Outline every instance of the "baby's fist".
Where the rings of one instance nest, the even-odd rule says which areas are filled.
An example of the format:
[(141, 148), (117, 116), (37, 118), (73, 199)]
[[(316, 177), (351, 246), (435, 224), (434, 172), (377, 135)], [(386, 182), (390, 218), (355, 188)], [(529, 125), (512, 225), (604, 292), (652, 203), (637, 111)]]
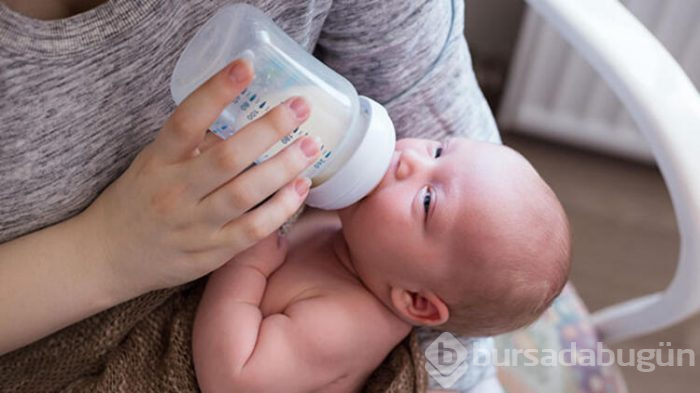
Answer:
[(258, 270), (268, 278), (285, 260), (288, 248), (288, 242), (284, 236), (276, 231), (265, 238), (242, 252), (227, 263), (227, 265), (234, 264), (244, 266), (249, 266)]

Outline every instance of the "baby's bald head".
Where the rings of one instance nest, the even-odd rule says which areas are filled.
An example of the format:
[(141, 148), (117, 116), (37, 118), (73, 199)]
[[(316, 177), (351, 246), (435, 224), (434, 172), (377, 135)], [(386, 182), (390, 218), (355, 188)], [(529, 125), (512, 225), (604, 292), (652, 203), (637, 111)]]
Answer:
[[(570, 227), (565, 212), (554, 193), (525, 158), (511, 149), (499, 146), (489, 146), (482, 149), (482, 171), (490, 176), (483, 179), (479, 186), (483, 193), (470, 201), (480, 212), (477, 225), (467, 226), (469, 232), (460, 234), (462, 241), (453, 240), (456, 247), (452, 263), (453, 285), (446, 286), (442, 296), (450, 310), (450, 317), (443, 329), (471, 335), (492, 335), (516, 329), (532, 322), (546, 309), (560, 292), (567, 281), (570, 267)], [(459, 282), (470, 284), (459, 286)]]

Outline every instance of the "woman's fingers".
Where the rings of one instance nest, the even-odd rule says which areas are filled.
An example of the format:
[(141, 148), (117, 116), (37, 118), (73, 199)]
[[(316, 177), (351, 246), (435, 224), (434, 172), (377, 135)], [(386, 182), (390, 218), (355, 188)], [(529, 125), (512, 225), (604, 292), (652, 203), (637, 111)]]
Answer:
[(254, 209), (235, 220), (231, 221), (220, 230), (220, 242), (233, 248), (234, 254), (251, 246), (278, 229), (302, 204), (308, 193), (311, 182), (308, 178), (297, 178), (278, 191), (274, 196), (260, 206)]
[(214, 122), (224, 109), (228, 105), (242, 92), (252, 79), (253, 75), (252, 67), (247, 60), (236, 60), (213, 76), (187, 97), (177, 108), (169, 118), (154, 142), (153, 149), (157, 157), (167, 162), (175, 162), (192, 157), (192, 152), (201, 144), (207, 130)]
[(316, 160), (320, 152), (320, 142), (317, 138), (304, 137), (265, 162), (249, 169), (221, 187), (201, 201), (200, 208), (204, 215), (204, 219), (222, 226), (249, 210), (282, 187)]
[(207, 132), (203, 140), (198, 147), (200, 153), (204, 153), (212, 147), (219, 143), (223, 143), (223, 139), (212, 132)]
[[(290, 133), (309, 117), (310, 109), (302, 97), (293, 97), (269, 111), (263, 116), (247, 125), (227, 140), (215, 144), (204, 151), (191, 162), (187, 170), (191, 177), (190, 188), (196, 198), (202, 199), (225, 183), (237, 176), (252, 164), (254, 160), (284, 136)], [(279, 188), (299, 173), (295, 173), (287, 177), (284, 182), (277, 184)], [(305, 160), (300, 160), (297, 164), (307, 165)]]

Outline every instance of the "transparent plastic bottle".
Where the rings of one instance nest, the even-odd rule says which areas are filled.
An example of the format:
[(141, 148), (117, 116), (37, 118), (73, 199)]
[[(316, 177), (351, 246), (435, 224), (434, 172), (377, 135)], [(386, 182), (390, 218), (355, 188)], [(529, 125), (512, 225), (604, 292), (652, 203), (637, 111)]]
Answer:
[(171, 81), (171, 93), (177, 104), (215, 73), (235, 59), (244, 58), (251, 62), (256, 74), (249, 87), (229, 105), (210, 128), (212, 132), (225, 139), (291, 96), (303, 96), (311, 107), (311, 115), (301, 126), (285, 137), (256, 160), (259, 164), (276, 153), (303, 135), (319, 136), (322, 144), (321, 157), (303, 174), (311, 178), (312, 184), (306, 204), (323, 209), (339, 209), (355, 203), (370, 192), (379, 183), (387, 169), (394, 151), (395, 141), (394, 127), (385, 109), (373, 100), (358, 95), (351, 83), (308, 53), (287, 35), (268, 17), (258, 9), (246, 4), (234, 4), (222, 8), (205, 23), (187, 45), (177, 62)]

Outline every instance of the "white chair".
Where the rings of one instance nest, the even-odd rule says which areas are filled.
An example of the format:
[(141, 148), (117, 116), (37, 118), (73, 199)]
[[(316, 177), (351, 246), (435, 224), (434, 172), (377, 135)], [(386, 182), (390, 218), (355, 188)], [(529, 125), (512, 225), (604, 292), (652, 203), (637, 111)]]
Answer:
[[(678, 64), (659, 42), (618, 0), (527, 0), (531, 7), (544, 17), (600, 74), (630, 112), (650, 146), (670, 193), (680, 233), (680, 254), (674, 278), (664, 291), (610, 306), (589, 316), (572, 288), (568, 287), (549, 312), (531, 328), (498, 338), (499, 346), (520, 348), (535, 345), (532, 340), (543, 342), (542, 329), (562, 329), (562, 319), (572, 318), (585, 327), (575, 334), (589, 334), (588, 343), (602, 341), (609, 343), (630, 339), (664, 329), (687, 318), (700, 310), (700, 207), (700, 94)], [(602, 369), (599, 379), (575, 390), (566, 380), (555, 381), (547, 388), (528, 386), (535, 391), (560, 392), (626, 391), (620, 379), (610, 370)], [(560, 343), (575, 341), (570, 337), (561, 337)], [(597, 389), (607, 384), (607, 389)], [(564, 312), (569, 316), (556, 315)]]

